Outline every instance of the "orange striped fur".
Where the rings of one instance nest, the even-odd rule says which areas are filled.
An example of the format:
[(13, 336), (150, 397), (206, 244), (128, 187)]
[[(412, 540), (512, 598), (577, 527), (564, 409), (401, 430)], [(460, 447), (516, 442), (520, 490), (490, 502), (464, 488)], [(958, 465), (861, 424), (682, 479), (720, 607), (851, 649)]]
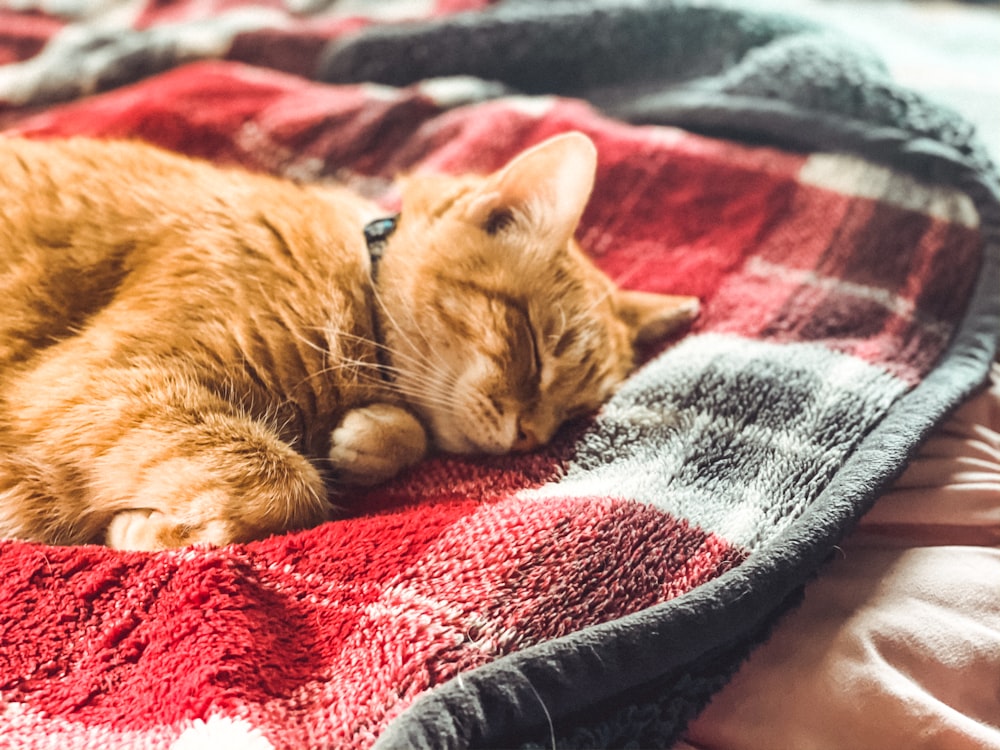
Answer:
[(635, 341), (662, 334), (696, 314), (693, 299), (620, 291), (588, 261), (572, 238), (593, 184), (596, 153), (587, 137), (568, 133), (527, 151), (494, 176), (413, 176), (403, 182), (403, 211), (373, 284), (362, 228), (379, 210), (343, 189), (301, 184), (216, 166), (133, 142), (0, 140), (0, 535), (60, 544), (99, 543), (138, 549), (239, 542), (323, 522), (333, 511), (327, 494), (341, 485), (380, 482), (419, 460), (430, 445), (446, 451), (501, 453), (544, 444), (568, 416), (600, 406), (633, 367)]

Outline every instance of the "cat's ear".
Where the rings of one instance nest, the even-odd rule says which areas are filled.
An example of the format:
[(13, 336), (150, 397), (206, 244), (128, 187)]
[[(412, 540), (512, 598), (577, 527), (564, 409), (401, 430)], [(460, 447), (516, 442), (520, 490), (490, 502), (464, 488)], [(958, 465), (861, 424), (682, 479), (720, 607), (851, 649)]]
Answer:
[(635, 343), (644, 344), (653, 342), (674, 331), (695, 318), (699, 311), (699, 301), (696, 297), (668, 295), (630, 290), (618, 290), (615, 298), (618, 315), (628, 326), (632, 333), (632, 338)]
[(570, 132), (549, 139), (520, 154), (485, 182), (473, 204), (472, 215), (490, 234), (519, 229), (551, 238), (559, 242), (567, 242), (577, 227), (593, 188), (597, 162), (597, 151), (591, 140), (581, 132)]

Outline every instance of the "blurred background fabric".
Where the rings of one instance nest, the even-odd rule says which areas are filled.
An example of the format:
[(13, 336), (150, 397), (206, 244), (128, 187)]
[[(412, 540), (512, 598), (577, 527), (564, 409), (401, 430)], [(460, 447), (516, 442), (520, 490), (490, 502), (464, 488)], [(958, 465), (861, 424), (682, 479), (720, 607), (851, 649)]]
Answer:
[(994, 161), (1000, 161), (1000, 2), (946, 2), (911, 0), (731, 0), (733, 4), (760, 9), (772, 9), (810, 18), (842, 31), (869, 46), (883, 58), (894, 79), (959, 112), (975, 124), (980, 138), (989, 149)]

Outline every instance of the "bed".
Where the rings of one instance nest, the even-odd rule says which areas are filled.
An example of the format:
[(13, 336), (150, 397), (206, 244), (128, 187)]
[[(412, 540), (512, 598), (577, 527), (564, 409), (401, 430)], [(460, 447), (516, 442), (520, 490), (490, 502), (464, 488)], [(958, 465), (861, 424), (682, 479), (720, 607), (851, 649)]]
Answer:
[(996, 169), (967, 121), (896, 83), (871, 52), (814, 22), (704, 2), (309, 2), (151, 2), (24, 4), (0, 12), (0, 128), (38, 138), (73, 135), (139, 138), (191, 155), (309, 181), (338, 180), (391, 205), (394, 176), (410, 171), (486, 171), (554, 133), (580, 129), (600, 150), (597, 188), (577, 238), (598, 264), (626, 287), (700, 296), (704, 311), (690, 331), (645, 353), (643, 365), (601, 412), (568, 425), (549, 446), (526, 456), (463, 459), (441, 455), (374, 491), (337, 496), (346, 517), (311, 530), (219, 549), (198, 547), (154, 554), (0, 541), (0, 747), (209, 748), (675, 747), (682, 748), (1000, 747), (1000, 583), (1000, 376), (993, 364), (1000, 311), (1000, 196)]

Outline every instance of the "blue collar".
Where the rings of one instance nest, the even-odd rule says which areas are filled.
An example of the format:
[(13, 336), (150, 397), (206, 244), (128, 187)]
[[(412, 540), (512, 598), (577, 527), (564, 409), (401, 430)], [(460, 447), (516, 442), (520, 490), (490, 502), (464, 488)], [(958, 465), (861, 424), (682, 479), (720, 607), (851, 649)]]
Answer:
[(388, 239), (396, 229), (399, 217), (398, 213), (389, 217), (380, 218), (370, 222), (364, 227), (364, 234), (371, 262), (372, 276), (375, 276), (378, 263), (381, 259)]

